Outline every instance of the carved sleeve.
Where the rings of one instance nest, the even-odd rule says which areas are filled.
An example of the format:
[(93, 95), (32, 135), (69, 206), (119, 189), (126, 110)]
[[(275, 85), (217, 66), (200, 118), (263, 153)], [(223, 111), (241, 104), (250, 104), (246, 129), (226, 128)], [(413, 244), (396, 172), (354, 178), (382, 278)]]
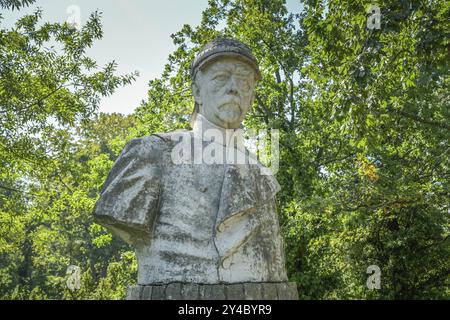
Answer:
[(154, 136), (134, 139), (128, 143), (117, 159), (104, 185), (94, 210), (94, 217), (96, 222), (104, 226), (130, 244), (135, 245), (149, 239), (155, 218), (158, 212), (161, 184), (161, 173), (159, 161), (162, 149), (161, 139)]

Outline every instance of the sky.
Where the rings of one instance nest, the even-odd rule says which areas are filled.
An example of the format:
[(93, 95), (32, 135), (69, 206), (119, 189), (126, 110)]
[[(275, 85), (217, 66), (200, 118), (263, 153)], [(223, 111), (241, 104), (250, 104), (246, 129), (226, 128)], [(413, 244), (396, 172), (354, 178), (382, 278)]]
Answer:
[[(139, 70), (140, 76), (132, 84), (117, 89), (112, 96), (103, 98), (100, 105), (100, 111), (110, 113), (116, 112), (126, 114), (132, 113), (142, 100), (146, 100), (149, 81), (159, 77), (163, 71), (169, 55), (175, 48), (170, 35), (180, 30), (185, 23), (195, 26), (200, 23), (202, 11), (207, 8), (207, 0), (37, 0), (35, 4), (21, 10), (2, 12), (4, 19), (1, 23), (2, 27), (10, 27), (18, 17), (34, 11), (38, 7), (43, 10), (43, 21), (50, 22), (60, 22), (78, 20), (83, 24), (94, 10), (102, 11), (103, 39), (95, 41), (93, 47), (87, 51), (87, 55), (96, 60), (100, 66), (114, 60), (118, 65), (117, 72), (124, 75)], [(301, 7), (298, 0), (287, 0), (287, 6), (290, 11), (299, 12)]]

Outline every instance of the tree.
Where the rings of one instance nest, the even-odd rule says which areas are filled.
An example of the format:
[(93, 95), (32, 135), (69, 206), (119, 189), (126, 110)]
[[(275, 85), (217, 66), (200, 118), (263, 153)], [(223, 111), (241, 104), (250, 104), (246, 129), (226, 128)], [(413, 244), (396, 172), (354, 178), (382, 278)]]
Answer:
[[(304, 66), (303, 73), (311, 79), (314, 90), (310, 92), (307, 103), (319, 113), (317, 122), (322, 140), (317, 148), (331, 151), (330, 157), (323, 153), (319, 158), (318, 188), (314, 192), (318, 198), (296, 204), (297, 215), (292, 220), (297, 234), (311, 234), (303, 239), (310, 253), (297, 258), (301, 268), (296, 272), (304, 288), (311, 279), (324, 279), (320, 286), (327, 288), (322, 294), (331, 297), (427, 298), (448, 297), (449, 266), (448, 172), (449, 128), (443, 119), (448, 119), (449, 113), (443, 101), (448, 100), (448, 41), (445, 36), (445, 16), (450, 7), (444, 1), (384, 2), (379, 5), (382, 13), (381, 30), (366, 29), (366, 3), (357, 1), (328, 2), (325, 6), (313, 0), (304, 4), (307, 13), (301, 23), (308, 32), (307, 54), (311, 62)], [(370, 265), (379, 265), (382, 273), (382, 289), (371, 293), (365, 288), (366, 268)], [(320, 232), (309, 233), (320, 225)]]
[[(100, 69), (95, 61), (88, 57), (85, 52), (98, 39), (103, 36), (99, 13), (93, 13), (86, 24), (80, 31), (67, 24), (41, 23), (41, 11), (37, 10), (34, 14), (21, 17), (11, 29), (0, 28), (0, 250), (0, 286), (1, 298), (26, 299), (62, 298), (65, 272), (70, 262), (84, 267), (86, 277), (92, 279), (90, 289), (106, 276), (109, 263), (126, 251), (121, 243), (115, 242), (109, 247), (112, 238), (92, 222), (91, 212), (95, 198), (114, 157), (114, 152), (106, 149), (112, 141), (101, 140), (112, 135), (118, 138), (132, 121), (119, 115), (103, 116), (93, 118), (102, 97), (112, 94), (117, 87), (132, 83), (137, 73), (118, 77), (115, 73), (116, 65), (113, 61)], [(0, 5), (3, 9), (19, 9), (34, 2), (30, 0), (1, 0)], [(92, 136), (96, 129), (96, 141), (102, 141), (102, 145), (96, 145), (86, 138), (87, 132)], [(108, 128), (109, 136), (105, 132), (102, 121), (119, 126)], [(85, 147), (89, 150), (88, 155), (76, 157)], [(117, 268), (110, 268), (109, 274), (115, 275)], [(123, 294), (124, 288), (114, 288)]]
[[(18, 163), (22, 161), (28, 164), (27, 170), (29, 174), (36, 171), (53, 158), (57, 158), (58, 139), (52, 140), (50, 145), (46, 145), (42, 137), (50, 135), (58, 135), (58, 130), (76, 125), (93, 114), (97, 108), (101, 97), (109, 95), (119, 86), (132, 83), (137, 73), (121, 76), (115, 75), (116, 64), (112, 61), (99, 70), (97, 63), (85, 54), (87, 48), (91, 47), (94, 41), (102, 37), (100, 15), (96, 12), (92, 14), (80, 31), (66, 23), (40, 23), (42, 11), (38, 10), (33, 14), (20, 18), (12, 29), (0, 29), (0, 153), (4, 168), (8, 167), (12, 170), (24, 170), (26, 166)], [(4, 8), (19, 8), (35, 1), (2, 1), (0, 5)], [(62, 47), (58, 51), (54, 47)]]
[[(2, 237), (5, 241), (0, 247), (3, 258), (0, 264), (0, 272), (6, 276), (0, 282), (0, 290), (4, 298), (21, 299), (116, 299), (124, 297), (126, 285), (135, 282), (137, 275), (137, 268), (132, 249), (93, 221), (92, 211), (103, 183), (114, 161), (126, 142), (129, 128), (133, 126), (134, 120), (132, 116), (124, 116), (117, 114), (100, 114), (83, 123), (75, 132), (68, 130), (58, 138), (64, 141), (65, 150), (60, 150), (61, 157), (55, 166), (58, 169), (50, 173), (46, 180), (28, 187), (33, 197), (22, 206), (13, 210), (3, 203), (5, 222), (2, 226)], [(66, 284), (66, 271), (70, 264), (81, 268), (81, 289), (71, 292)], [(12, 228), (5, 223), (10, 218)], [(13, 201), (10, 207), (15, 208)]]

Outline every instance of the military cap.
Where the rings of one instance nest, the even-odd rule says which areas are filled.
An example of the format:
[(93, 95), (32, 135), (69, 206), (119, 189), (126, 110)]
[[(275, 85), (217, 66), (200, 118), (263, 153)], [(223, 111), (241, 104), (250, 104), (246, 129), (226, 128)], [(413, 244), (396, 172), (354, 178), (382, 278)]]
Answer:
[(199, 69), (219, 57), (229, 56), (234, 57), (250, 65), (256, 71), (256, 80), (260, 80), (261, 77), (257, 60), (253, 55), (250, 48), (243, 43), (237, 40), (229, 38), (216, 38), (216, 39), (206, 44), (199, 52), (192, 62), (190, 68), (191, 79), (194, 80)]

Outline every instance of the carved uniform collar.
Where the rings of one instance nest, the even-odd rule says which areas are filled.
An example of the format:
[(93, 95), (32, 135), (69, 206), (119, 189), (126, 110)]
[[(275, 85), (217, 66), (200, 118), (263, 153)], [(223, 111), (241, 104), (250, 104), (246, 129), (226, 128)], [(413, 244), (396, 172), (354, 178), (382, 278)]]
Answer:
[(226, 147), (233, 148), (233, 147), (245, 153), (245, 148), (244, 144), (243, 131), (242, 129), (227, 129), (216, 125), (200, 114), (197, 114), (193, 126), (193, 133), (194, 137), (208, 142), (214, 141), (221, 144)]

